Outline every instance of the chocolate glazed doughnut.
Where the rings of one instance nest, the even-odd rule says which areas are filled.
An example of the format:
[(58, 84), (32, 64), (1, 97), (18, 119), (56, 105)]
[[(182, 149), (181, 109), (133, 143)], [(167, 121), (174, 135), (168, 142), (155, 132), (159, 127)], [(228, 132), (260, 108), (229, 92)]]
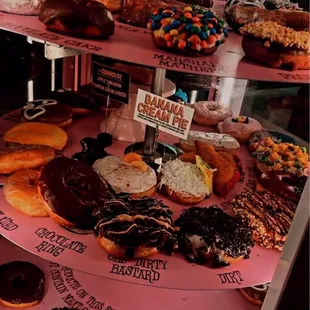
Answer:
[(50, 30), (68, 35), (94, 38), (98, 37), (106, 39), (114, 34), (114, 29), (115, 25), (113, 17), (111, 13), (104, 5), (99, 2), (92, 0), (46, 0), (41, 7), (39, 15), (39, 20)]
[(108, 193), (108, 185), (94, 170), (82, 162), (77, 161), (66, 157), (60, 157), (53, 160), (47, 165), (43, 167), (39, 181), (39, 187), (43, 198), (49, 206), (49, 214), (58, 224), (69, 227), (88, 228), (93, 228), (92, 212), (93, 208), (104, 203)]
[(7, 307), (25, 308), (34, 306), (40, 302), (43, 298), (45, 287), (44, 288), (45, 280), (45, 276), (43, 272), (36, 266), (28, 262), (19, 261), (15, 261), (0, 266), (0, 303)]

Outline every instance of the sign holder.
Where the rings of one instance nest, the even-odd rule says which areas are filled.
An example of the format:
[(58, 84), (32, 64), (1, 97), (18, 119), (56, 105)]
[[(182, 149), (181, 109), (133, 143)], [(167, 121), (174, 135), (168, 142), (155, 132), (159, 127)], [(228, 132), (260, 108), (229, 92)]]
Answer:
[[(156, 138), (158, 131), (158, 126), (155, 128), (151, 127), (147, 125), (146, 127), (144, 140), (143, 155), (147, 157), (153, 157), (155, 152), (156, 146)], [(154, 95), (162, 96), (163, 91), (164, 87), (166, 73), (166, 69), (163, 69), (158, 68), (154, 69), (153, 77), (153, 81), (151, 91)]]

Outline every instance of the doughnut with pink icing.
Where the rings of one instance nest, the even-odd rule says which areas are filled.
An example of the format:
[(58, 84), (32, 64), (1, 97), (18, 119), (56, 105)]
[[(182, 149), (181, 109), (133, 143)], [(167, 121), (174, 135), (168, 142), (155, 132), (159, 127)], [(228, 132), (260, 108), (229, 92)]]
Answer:
[(221, 106), (221, 104), (217, 102), (213, 101), (200, 101), (193, 104), (194, 111), (194, 115), (193, 119), (196, 124), (206, 126), (217, 126), (219, 122), (223, 121), (224, 120), (232, 115), (232, 112), (230, 108)]
[(235, 138), (241, 143), (246, 143), (249, 139), (253, 132), (257, 131), (262, 130), (262, 127), (260, 123), (256, 120), (252, 118), (243, 116), (239, 116), (237, 117), (231, 117), (227, 118), (222, 122), (219, 123), (218, 126), (220, 133), (224, 133), (229, 134)]

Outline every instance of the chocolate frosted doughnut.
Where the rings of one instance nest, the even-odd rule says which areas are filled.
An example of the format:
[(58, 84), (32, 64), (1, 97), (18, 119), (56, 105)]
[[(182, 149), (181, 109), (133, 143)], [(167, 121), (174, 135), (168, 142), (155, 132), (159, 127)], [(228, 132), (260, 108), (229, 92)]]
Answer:
[(104, 203), (108, 190), (108, 185), (94, 170), (84, 163), (65, 157), (60, 157), (53, 160), (47, 165), (43, 167), (39, 181), (39, 185), (43, 198), (48, 204), (50, 208), (49, 213), (52, 218), (59, 224), (64, 226), (86, 228), (92, 227), (93, 221), (91, 215), (93, 208)]
[(20, 261), (16, 261), (1, 265), (0, 266), (0, 303), (7, 307), (14, 307), (21, 308), (30, 307), (34, 306), (40, 302), (43, 298), (45, 287), (44, 288), (45, 280), (45, 276), (43, 272), (36, 266), (28, 262)]
[(113, 17), (111, 13), (104, 5), (97, 1), (91, 0), (46, 0), (42, 6), (39, 15), (39, 20), (50, 30), (69, 35), (87, 37), (96, 37), (107, 38), (113, 35), (115, 26)]

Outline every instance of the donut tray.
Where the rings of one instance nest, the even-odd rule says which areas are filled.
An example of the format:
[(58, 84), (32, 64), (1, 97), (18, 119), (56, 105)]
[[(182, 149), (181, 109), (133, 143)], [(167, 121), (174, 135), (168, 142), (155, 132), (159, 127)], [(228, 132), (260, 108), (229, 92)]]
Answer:
[[(116, 259), (104, 251), (98, 244), (91, 231), (69, 230), (59, 226), (49, 218), (31, 218), (18, 213), (9, 206), (4, 197), (3, 190), (0, 190), (0, 234), (26, 250), (42, 258), (70, 268), (109, 279), (113, 279), (125, 283), (131, 283), (146, 286), (161, 288), (198, 291), (231, 289), (250, 286), (270, 281), (280, 256), (280, 252), (276, 250), (268, 250), (257, 245), (253, 248), (250, 259), (242, 260), (234, 263), (230, 266), (218, 269), (214, 269), (189, 263), (181, 255), (177, 254), (170, 256), (159, 254), (147, 259), (141, 259), (130, 261)], [(250, 156), (246, 148), (242, 146), (240, 153), (243, 169), (242, 182), (237, 184), (227, 198), (218, 198), (214, 195), (209, 199), (204, 201), (199, 205), (204, 206), (216, 205), (229, 211), (230, 207), (230, 202), (244, 187), (252, 187), (255, 183), (255, 177)], [(80, 151), (79, 141), (83, 138), (89, 136), (96, 136), (102, 116), (98, 115), (97, 117), (89, 117), (74, 121), (68, 132), (69, 139), (65, 151), (65, 155), (70, 156), (76, 152)], [(129, 144), (115, 140), (113, 144), (107, 151), (111, 154), (122, 156), (125, 148)], [(157, 198), (162, 199), (164, 203), (170, 206), (176, 219), (185, 207), (172, 202), (165, 197), (157, 194)], [(175, 138), (166, 134), (159, 135), (159, 141), (171, 143), (176, 142)], [(0, 124), (1, 134), (15, 124), (2, 120)], [(193, 129), (203, 130), (203, 128), (194, 126)]]

